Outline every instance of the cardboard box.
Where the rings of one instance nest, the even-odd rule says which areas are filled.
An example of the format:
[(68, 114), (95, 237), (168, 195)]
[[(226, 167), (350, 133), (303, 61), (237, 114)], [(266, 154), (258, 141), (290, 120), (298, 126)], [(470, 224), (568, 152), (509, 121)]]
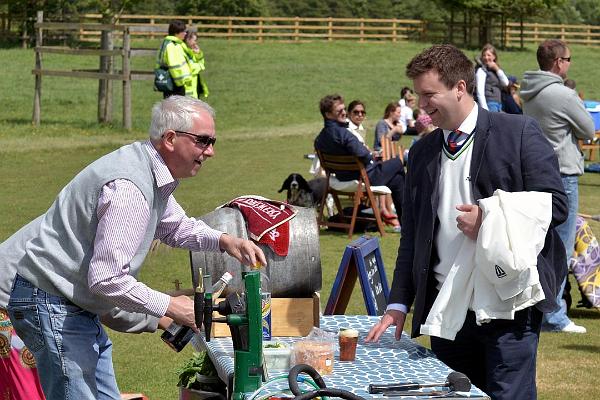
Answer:
[[(272, 298), (271, 311), (272, 325), (272, 337), (300, 337), (308, 335), (313, 326), (319, 327), (320, 304), (319, 301), (319, 295), (315, 292), (311, 298)], [(213, 323), (212, 330), (214, 337), (221, 337), (230, 336), (230, 330), (228, 325), (224, 323)], [(213, 317), (219, 317), (221, 316), (214, 312)]]

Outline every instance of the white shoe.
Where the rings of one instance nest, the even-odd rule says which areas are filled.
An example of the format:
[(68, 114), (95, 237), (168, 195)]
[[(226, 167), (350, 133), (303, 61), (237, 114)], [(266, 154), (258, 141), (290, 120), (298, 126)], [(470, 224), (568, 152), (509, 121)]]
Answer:
[(587, 332), (586, 328), (582, 326), (577, 325), (573, 322), (571, 321), (568, 325), (563, 328), (560, 332), (571, 333), (580, 333), (582, 334)]

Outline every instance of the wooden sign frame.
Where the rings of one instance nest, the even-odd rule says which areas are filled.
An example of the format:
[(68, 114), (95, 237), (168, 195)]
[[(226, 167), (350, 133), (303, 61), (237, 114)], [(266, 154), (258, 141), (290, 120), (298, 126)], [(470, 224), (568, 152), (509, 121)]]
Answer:
[(361, 286), (363, 297), (368, 315), (374, 316), (381, 315), (385, 312), (389, 295), (389, 289), (378, 239), (374, 237), (363, 236), (346, 246), (325, 310), (323, 315), (344, 314), (358, 277)]

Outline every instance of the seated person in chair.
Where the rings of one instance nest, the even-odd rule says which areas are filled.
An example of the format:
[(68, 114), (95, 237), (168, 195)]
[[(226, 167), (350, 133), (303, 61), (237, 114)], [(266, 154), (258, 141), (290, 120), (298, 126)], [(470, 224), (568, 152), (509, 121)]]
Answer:
[[(404, 170), (401, 160), (396, 158), (384, 162), (374, 161), (370, 150), (362, 143), (347, 129), (346, 112), (344, 100), (339, 94), (324, 96), (320, 101), (320, 110), (324, 120), (324, 127), (315, 140), (314, 145), (316, 149), (326, 154), (337, 155), (356, 155), (364, 165), (371, 185), (387, 186), (392, 192), (392, 198), (399, 218), (402, 208), (402, 195), (404, 184)], [(340, 172), (335, 175), (341, 181), (347, 181), (357, 179), (359, 173)]]

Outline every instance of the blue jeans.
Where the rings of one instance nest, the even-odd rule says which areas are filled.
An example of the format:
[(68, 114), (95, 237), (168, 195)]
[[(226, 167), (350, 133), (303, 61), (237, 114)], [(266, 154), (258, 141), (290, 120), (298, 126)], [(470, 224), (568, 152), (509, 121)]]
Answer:
[[(567, 254), (567, 268), (574, 249), (576, 230), (576, 221), (578, 209), (578, 176), (570, 176), (562, 175), (563, 186), (568, 199), (568, 217), (566, 221), (555, 228), (562, 241)], [(566, 282), (567, 276), (561, 285), (557, 298), (560, 309), (550, 313), (544, 314), (543, 322), (542, 326), (544, 330), (556, 331), (560, 331), (571, 322), (567, 315), (567, 310), (566, 303), (562, 298)]]
[(7, 309), (12, 323), (17, 333), (34, 356), (43, 390), (48, 400), (62, 399), (79, 400), (108, 399), (121, 399), (117, 385), (112, 364), (112, 345), (97, 316), (80, 308), (63, 297), (50, 294), (36, 287), (18, 275), (14, 283)]
[(493, 101), (487, 101), (488, 111), (493, 112), (500, 112), (502, 111), (502, 107), (501, 103)]

